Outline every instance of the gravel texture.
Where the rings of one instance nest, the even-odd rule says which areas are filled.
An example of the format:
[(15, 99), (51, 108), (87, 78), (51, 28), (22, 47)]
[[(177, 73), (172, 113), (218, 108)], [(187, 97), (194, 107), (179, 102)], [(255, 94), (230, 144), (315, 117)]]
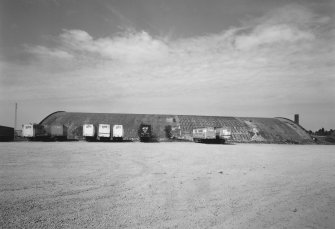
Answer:
[(305, 145), (240, 144), (232, 145), (210, 145), (191, 143), (100, 143), (75, 142), (15, 142), (0, 144), (0, 228), (177, 228), (334, 228), (335, 222), (335, 146)]

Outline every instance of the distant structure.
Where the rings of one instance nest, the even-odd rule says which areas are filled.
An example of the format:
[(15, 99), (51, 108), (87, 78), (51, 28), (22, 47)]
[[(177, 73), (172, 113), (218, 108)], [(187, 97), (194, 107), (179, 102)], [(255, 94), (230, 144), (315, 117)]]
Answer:
[(294, 117), (294, 122), (299, 125), (299, 114), (295, 114)]
[(17, 127), (17, 103), (15, 103), (15, 116), (14, 127), (14, 131), (16, 131)]
[(13, 141), (14, 139), (14, 128), (5, 126), (0, 126), (0, 142), (7, 141)]
[(93, 124), (96, 128), (100, 124), (119, 125), (123, 125), (124, 131), (124, 140), (139, 140), (138, 131), (141, 124), (146, 124), (151, 125), (153, 134), (159, 140), (170, 138), (184, 140), (192, 140), (192, 133), (193, 129), (205, 127), (229, 127), (231, 130), (231, 141), (245, 143), (253, 142), (264, 143), (281, 143), (304, 144), (313, 143), (312, 139), (305, 129), (293, 121), (288, 119), (279, 117), (275, 118), (236, 117), (208, 116), (184, 115), (148, 114), (129, 114), (107, 113), (84, 113), (59, 111), (49, 115), (39, 123), (49, 129), (52, 125), (63, 125), (67, 127), (67, 139), (83, 139), (83, 124)]

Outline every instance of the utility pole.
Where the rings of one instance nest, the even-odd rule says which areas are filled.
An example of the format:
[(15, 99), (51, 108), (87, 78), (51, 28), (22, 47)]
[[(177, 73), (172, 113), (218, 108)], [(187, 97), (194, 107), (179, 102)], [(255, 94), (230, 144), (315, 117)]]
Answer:
[(14, 129), (14, 133), (16, 131), (17, 123), (17, 103), (15, 103), (15, 116)]

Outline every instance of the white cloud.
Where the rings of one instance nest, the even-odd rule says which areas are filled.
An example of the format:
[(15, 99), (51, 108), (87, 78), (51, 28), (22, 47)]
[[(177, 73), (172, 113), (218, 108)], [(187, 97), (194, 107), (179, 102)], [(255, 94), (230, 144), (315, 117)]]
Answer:
[(47, 48), (43, 46), (26, 46), (26, 51), (30, 53), (34, 54), (38, 56), (55, 58), (64, 59), (72, 59), (73, 57), (74, 56), (63, 50), (57, 49), (53, 49)]
[(308, 8), (300, 4), (288, 4), (288, 5), (278, 8), (273, 9), (261, 17), (255, 18), (255, 19), (244, 22), (244, 26), (251, 26), (255, 27), (263, 25), (268, 26), (281, 24), (294, 25), (297, 27), (307, 29), (315, 28), (320, 26), (320, 24), (328, 23), (332, 19), (328, 16), (319, 15), (312, 11)]
[(81, 30), (64, 30), (63, 32), (59, 37), (59, 42), (60, 46), (56, 48), (50, 48), (43, 46), (33, 46), (25, 45), (25, 50), (29, 53), (33, 54), (37, 57), (43, 57), (41, 58), (49, 57), (63, 59), (70, 59), (74, 57), (78, 59), (87, 59), (95, 61), (100, 59), (102, 61), (111, 60), (128, 63), (135, 63), (151, 61), (156, 61), (165, 58), (169, 52), (169, 48), (166, 43), (159, 39), (155, 39), (146, 32), (140, 32), (128, 31), (117, 36), (113, 37), (108, 37), (95, 39), (85, 31)]
[(326, 16), (319, 16), (303, 6), (294, 4), (291, 4), (271, 11), (262, 17), (244, 23), (244, 26), (248, 29), (239, 31), (235, 38), (235, 43), (237, 48), (242, 49), (258, 48), (258, 46), (275, 45), (289, 45), (304, 42), (309, 42), (315, 39), (319, 34), (325, 32), (319, 30), (329, 22), (330, 18)]
[(278, 24), (280, 25), (275, 25), (263, 27), (257, 27), (252, 33), (244, 35), (237, 36), (235, 40), (235, 44), (238, 49), (247, 49), (256, 47), (262, 45), (271, 45), (283, 43), (290, 43), (314, 40), (315, 36), (312, 32), (308, 31), (304, 31), (299, 29), (295, 27), (284, 24)]
[(128, 62), (140, 62), (148, 60), (155, 60), (163, 57), (167, 55), (168, 51), (167, 45), (163, 42), (157, 39), (152, 38), (149, 34), (143, 31), (138, 33), (132, 32), (128, 32), (118, 36), (111, 38), (107, 37), (103, 38), (93, 39), (87, 32), (80, 30), (65, 30), (60, 36), (62, 44), (66, 47), (73, 50), (87, 52), (87, 54), (97, 54), (101, 57), (110, 59)]
[[(165, 101), (168, 113), (196, 113), (201, 114), (205, 111), (215, 114), (233, 114), (234, 109), (244, 110), (243, 116), (258, 111), (253, 107), (270, 107), (283, 110), (290, 108), (294, 109), (300, 104), (323, 102), (335, 97), (334, 91), (335, 83), (333, 78), (335, 50), (333, 45), (335, 36), (333, 26), (327, 17), (317, 15), (302, 7), (293, 6), (278, 10), (261, 18), (249, 22), (238, 28), (232, 28), (221, 33), (194, 38), (164, 41), (145, 32), (129, 32), (110, 37), (95, 38), (87, 32), (80, 30), (64, 30), (58, 38), (58, 46), (53, 49), (41, 46), (29, 47), (28, 51), (36, 56), (50, 56), (67, 59), (68, 67), (60, 72), (60, 66), (65, 65), (64, 61), (57, 65), (55, 60), (41, 60), (30, 63), (30, 67), (22, 66), (13, 66), (7, 69), (11, 77), (21, 79), (17, 81), (5, 78), (6, 87), (0, 88), (5, 95), (10, 95), (12, 99), (26, 99), (37, 100), (43, 97), (72, 104), (83, 100), (98, 103), (113, 101), (111, 108), (101, 107), (102, 112), (135, 112), (148, 113), (153, 112), (150, 107), (165, 107), (158, 101)], [(266, 115), (261, 108), (258, 115)], [(20, 94), (12, 92), (21, 90)], [(334, 102), (328, 104), (335, 106)], [(278, 103), (278, 108), (273, 105)]]
[[(261, 52), (267, 51), (283, 53), (282, 49), (289, 46), (296, 50), (298, 47), (312, 45), (314, 41), (319, 42), (320, 36), (324, 36), (331, 34), (321, 29), (329, 25), (330, 17), (319, 16), (307, 9), (299, 5), (290, 5), (270, 12), (261, 18), (257, 18), (246, 23), (241, 28), (232, 28), (219, 34), (211, 34), (206, 36), (194, 38), (190, 38), (174, 41), (167, 41), (162, 38), (155, 38), (144, 31), (138, 32), (131, 30), (111, 37), (93, 38), (88, 32), (81, 30), (64, 30), (59, 37), (59, 47), (56, 49), (50, 49), (42, 46), (32, 47), (33, 53), (38, 54), (48, 53), (51, 55), (72, 55), (79, 60), (86, 59), (95, 62), (99, 61), (103, 62), (111, 60), (121, 63), (142, 64), (143, 62), (156, 64), (163, 61), (183, 63), (194, 59), (198, 60), (206, 58), (218, 58), (227, 62), (233, 62), (229, 59), (234, 57), (233, 63), (243, 63), (252, 50)], [(237, 54), (236, 50), (239, 51), (243, 50), (246, 52)], [(258, 60), (266, 58), (266, 56), (258, 59)], [(239, 58), (234, 58), (238, 55)]]

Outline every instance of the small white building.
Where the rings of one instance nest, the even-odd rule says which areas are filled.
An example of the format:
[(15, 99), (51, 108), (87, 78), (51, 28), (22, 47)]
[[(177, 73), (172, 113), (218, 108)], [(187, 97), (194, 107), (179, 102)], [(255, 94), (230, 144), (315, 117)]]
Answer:
[(34, 125), (32, 124), (26, 124), (22, 125), (22, 136), (25, 137), (30, 138), (35, 136)]
[(116, 140), (122, 140), (124, 136), (124, 132), (123, 125), (114, 125), (113, 128), (113, 139)]
[(84, 124), (83, 127), (83, 137), (94, 137), (95, 135), (95, 129), (93, 124)]
[(111, 132), (110, 125), (108, 124), (99, 124), (98, 133), (98, 137), (101, 138), (110, 138), (111, 134)]

